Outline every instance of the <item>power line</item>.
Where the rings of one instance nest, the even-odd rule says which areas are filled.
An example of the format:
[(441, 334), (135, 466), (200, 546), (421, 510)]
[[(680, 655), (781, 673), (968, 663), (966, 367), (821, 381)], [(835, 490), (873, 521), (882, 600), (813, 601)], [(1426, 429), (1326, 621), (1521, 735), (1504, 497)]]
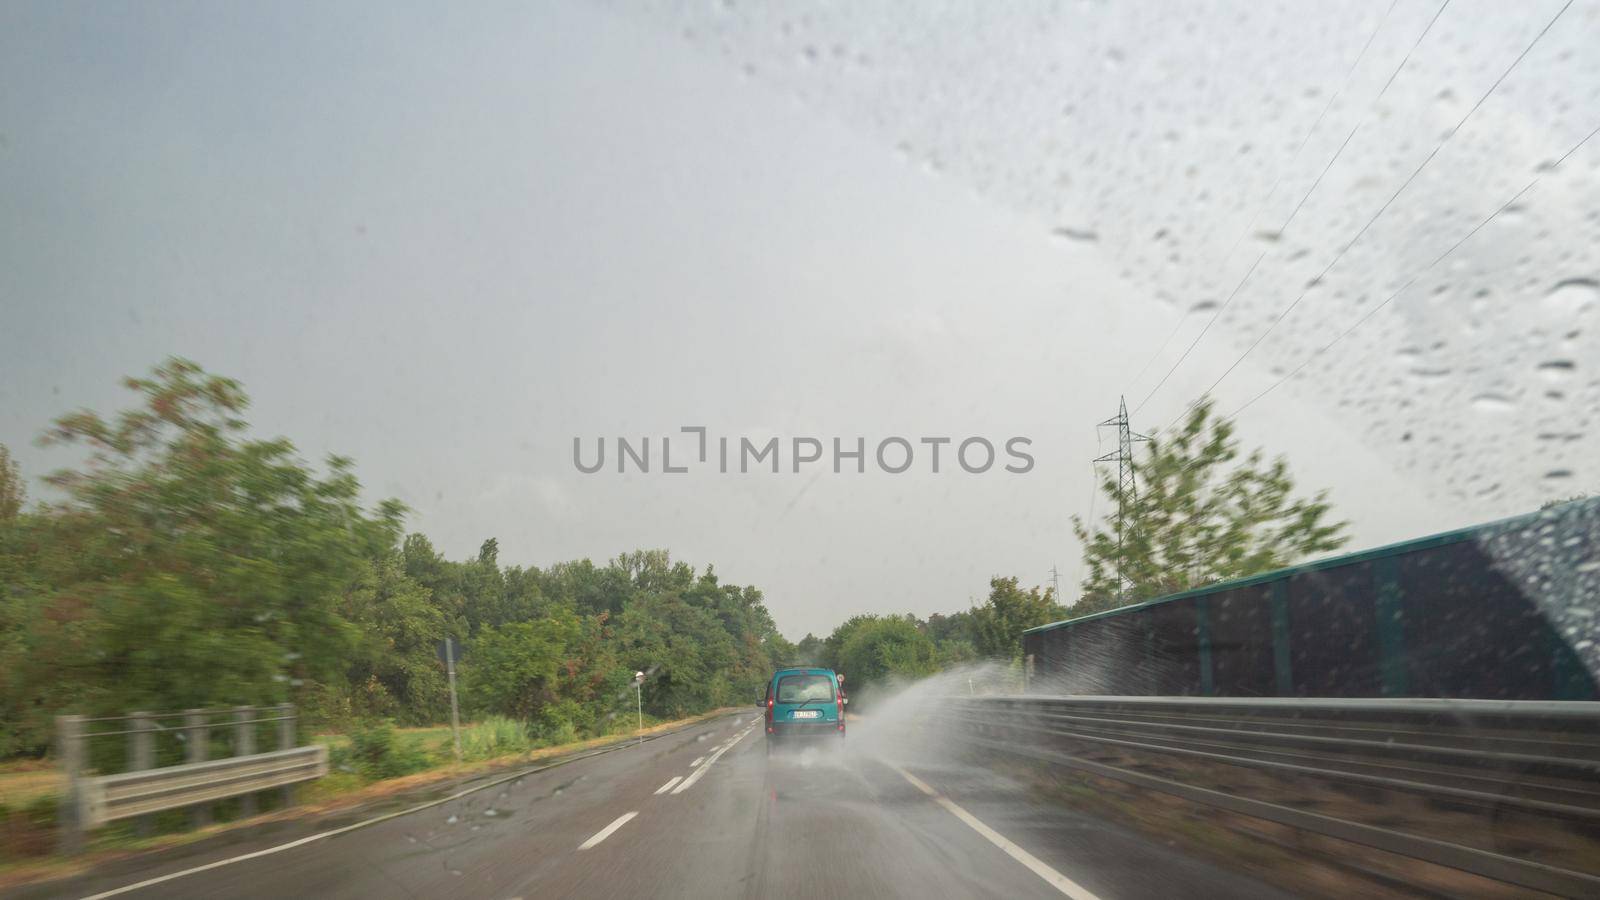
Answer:
[[(1217, 262), (1219, 267), (1230, 259), (1243, 239), (1254, 227), (1256, 222), (1271, 200), (1282, 181), (1286, 172), (1294, 167), (1310, 138), (1316, 131), (1333, 105), (1349, 85), (1352, 76), (1398, 3), (1398, 0), (1391, 0), (1390, 5), (1368, 36), (1357, 56), (1348, 68), (1338, 89), (1331, 94), (1329, 99), (1305, 133), (1287, 164), (1282, 168), (1255, 212), (1227, 250)], [(1160, 356), (1192, 313), (1192, 309), (1179, 320), (1172, 331), (1131, 380), (1130, 384), (1137, 384), (1147, 370)]]
[(1184, 314), (1169, 333), (1166, 338), (1129, 383), (1136, 384), (1143, 375), (1171, 342), (1192, 314), (1194, 310), (1190, 309)]
[(1309, 364), (1346, 338), (1392, 302), (1446, 258), (1452, 254), (1477, 233), (1522, 198), (1547, 174), (1557, 168), (1600, 132), (1597, 126), (1554, 163), (1534, 178), (1426, 266), (1385, 299), (1369, 310), (1331, 341), (1311, 354), (1294, 369), (1274, 382), (1225, 418), (1232, 419), (1284, 383), (1292, 379)]
[[(1381, 90), (1368, 105), (1361, 121), (1354, 127), (1327, 162), (1311, 185), (1298, 201), (1290, 214), (1276, 230), (1276, 234), (1281, 237), (1350, 143), (1365, 122), (1371, 111), (1381, 100), (1449, 4), (1450, 0), (1444, 0), (1393, 71)], [(1155, 393), (1170, 377), (1187, 357), (1211, 326), (1225, 311), (1256, 268), (1254, 263), (1237, 284), (1224, 303), (1219, 306), (1196, 339), (1170, 368), (1161, 381), (1134, 410), (1136, 415)], [(1281, 175), (1245, 229), (1236, 239), (1228, 255), (1223, 258), (1224, 263), (1233, 250), (1254, 225), (1260, 214), (1265, 208), (1282, 177)], [(1356, 61), (1357, 65), (1395, 6), (1392, 2), (1389, 9), (1369, 37)], [(1346, 75), (1346, 83), (1339, 88), (1342, 92), (1355, 68), (1354, 63)], [(1301, 145), (1302, 149), (1312, 133), (1309, 130)], [(1323, 119), (1320, 115), (1312, 127), (1312, 132)], [(1298, 159), (1299, 152), (1298, 148), (1291, 164)], [(1332, 99), (1324, 109), (1324, 115), (1332, 103)], [(1256, 265), (1262, 260), (1258, 257)]]
[[(1334, 92), (1302, 139), (1290, 161), (1289, 168), (1294, 165), (1310, 138), (1338, 98), (1349, 85), (1352, 76), (1398, 3), (1398, 0), (1391, 0), (1390, 4), (1377, 24), (1369, 34), (1359, 53), (1346, 72), (1340, 88)], [(1266, 200), (1271, 200), (1272, 193), (1270, 190)]]
[[(1570, 148), (1558, 159), (1538, 174), (1526, 185), (1498, 207), (1495, 211), (1477, 224), (1382, 302), (1369, 310), (1327, 344), (1317, 350), (1297, 367), (1277, 380), (1231, 413), (1217, 418), (1217, 424), (1232, 422), (1249, 407), (1283, 384), (1292, 379), (1308, 365), (1347, 337), (1403, 293), (1446, 258), (1451, 255), (1491, 222), (1513, 206), (1535, 186), (1545, 175), (1555, 171), (1593, 138), (1600, 134), (1599, 125)], [(1176, 474), (1181, 475), (1202, 462), (1194, 460)], [(1170, 430), (1174, 420), (1164, 431)], [(1200, 401), (1190, 406), (1193, 410)]]
[[(1450, 0), (1444, 0), (1438, 9), (1401, 60), (1378, 93), (1368, 105), (1363, 117), (1337, 149), (1326, 165), (1277, 231), (1280, 236), (1285, 231), (1320, 184), (1327, 173), (1342, 154), (1356, 134), (1365, 124), (1373, 108), (1380, 102), (1410, 59), (1449, 4)], [(1390, 12), (1394, 8), (1391, 3)]]
[(1381, 99), (1395, 80), (1412, 54), (1428, 33), (1448, 5), (1450, 0), (1445, 0), (1441, 5), (1416, 41), (1386, 82), (1374, 102)]
[[(1600, 134), (1600, 126), (1596, 126), (1559, 158), (1477, 224), (1382, 302), (1369, 310), (1326, 345), (1316, 351), (1292, 371), (1281, 377), (1237, 409), (1217, 419), (1218, 424), (1233, 421), (1246, 409), (1295, 376), (1317, 358), (1347, 337), (1403, 293), (1445, 259), (1451, 255), (1491, 222), (1514, 205), (1534, 187), (1544, 176), (1556, 170), (1591, 140)], [(1198, 464), (1198, 460), (1181, 470), (1179, 474)]]
[(1232, 301), (1247, 280), (1266, 255), (1266, 251), (1262, 251), (1233, 290), (1206, 323), (1190, 344), (1173, 364), (1162, 378), (1136, 407), (1133, 414), (1137, 414), (1170, 378), (1176, 370), (1203, 338), (1220, 315)]
[(1093, 523), (1095, 522), (1094, 513), (1096, 502), (1100, 488), (1100, 482), (1097, 464), (1092, 460), (1090, 464), (1091, 470), (1091, 488), (1089, 510), (1089, 515), (1087, 521), (1091, 530), (1094, 526)]
[(1441, 4), (1411, 47), (1403, 57), (1379, 92), (1368, 105), (1367, 112), (1337, 149), (1326, 165), (1277, 231), (1280, 236), (1285, 231), (1320, 184), (1327, 173), (1341, 156), (1356, 134), (1364, 125), (1373, 107), (1382, 101), (1388, 90), (1449, 4), (1450, 0), (1445, 0)]
[[(1283, 312), (1279, 313), (1268, 326), (1245, 350), (1199, 397), (1207, 396), (1259, 346), (1265, 339), (1305, 298), (1358, 242), (1393, 203), (1413, 182), (1451, 139), (1547, 33), (1572, 4), (1573, 0), (1568, 0), (1458, 122), (1444, 136), (1417, 168), (1411, 173), (1349, 242), (1344, 245), (1334, 257)], [(1196, 399), (1174, 421), (1182, 418), (1200, 400)]]

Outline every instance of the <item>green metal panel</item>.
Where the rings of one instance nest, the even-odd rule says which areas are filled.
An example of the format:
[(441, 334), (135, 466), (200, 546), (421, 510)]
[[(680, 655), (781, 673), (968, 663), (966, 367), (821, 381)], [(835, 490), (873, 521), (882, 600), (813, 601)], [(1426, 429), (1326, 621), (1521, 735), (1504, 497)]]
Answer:
[(1398, 563), (1392, 556), (1374, 561), (1373, 569), (1375, 586), (1376, 618), (1380, 655), (1381, 689), (1384, 696), (1399, 697), (1408, 695), (1408, 669), (1405, 651), (1403, 623), (1403, 599), (1398, 577)]
[(1552, 659), (1551, 674), (1553, 682), (1551, 697), (1558, 700), (1597, 700), (1594, 683), (1589, 676), (1583, 662), (1559, 634), (1553, 625), (1547, 625), (1546, 638), (1547, 652)]
[(1212, 659), (1212, 651), (1207, 598), (1201, 597), (1195, 601), (1197, 628), (1197, 637), (1201, 695), (1210, 697), (1215, 693)]
[(1277, 692), (1279, 696), (1292, 696), (1294, 692), (1291, 662), (1291, 635), (1287, 580), (1280, 580), (1271, 585), (1270, 595), (1272, 622), (1273, 650)]
[[(1407, 553), (1462, 542), (1496, 530), (1522, 526), (1537, 521), (1546, 512), (1535, 512), (1466, 528), (1275, 570), (1239, 579), (1214, 584), (1188, 591), (1156, 598), (1140, 603), (1038, 626), (1026, 630), (1024, 634), (1047, 631), (1101, 618), (1128, 614), (1154, 605), (1203, 596), (1227, 590), (1269, 583), (1297, 574), (1319, 571), (1355, 563), (1394, 557)], [(1592, 498), (1576, 503), (1600, 505), (1600, 498)]]

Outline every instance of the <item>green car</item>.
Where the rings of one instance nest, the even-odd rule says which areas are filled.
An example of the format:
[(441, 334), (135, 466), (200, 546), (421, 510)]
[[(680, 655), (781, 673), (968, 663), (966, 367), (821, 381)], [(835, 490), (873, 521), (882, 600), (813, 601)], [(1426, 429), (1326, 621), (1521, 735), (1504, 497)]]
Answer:
[(796, 667), (777, 670), (768, 682), (764, 699), (757, 704), (765, 708), (765, 728), (769, 750), (780, 743), (810, 738), (843, 738), (846, 732), (845, 707), (848, 702), (841, 687), (844, 677), (827, 668)]

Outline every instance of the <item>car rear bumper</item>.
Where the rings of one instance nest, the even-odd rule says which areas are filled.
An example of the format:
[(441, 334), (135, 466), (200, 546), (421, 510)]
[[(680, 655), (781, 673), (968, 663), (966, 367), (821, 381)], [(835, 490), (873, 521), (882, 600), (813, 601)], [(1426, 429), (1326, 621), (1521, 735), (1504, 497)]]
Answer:
[(820, 722), (778, 722), (768, 726), (768, 738), (799, 739), (821, 739), (831, 737), (842, 737), (845, 733), (842, 722), (834, 721), (822, 721)]

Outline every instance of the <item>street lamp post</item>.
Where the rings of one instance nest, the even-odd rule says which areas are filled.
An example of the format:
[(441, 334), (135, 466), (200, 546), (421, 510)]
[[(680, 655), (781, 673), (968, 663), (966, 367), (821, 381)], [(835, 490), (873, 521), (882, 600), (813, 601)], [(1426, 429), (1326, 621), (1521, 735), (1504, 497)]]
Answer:
[(638, 741), (642, 746), (642, 684), (646, 674), (642, 671), (637, 671), (634, 679), (636, 690), (636, 705), (638, 720), (638, 728), (637, 733)]

